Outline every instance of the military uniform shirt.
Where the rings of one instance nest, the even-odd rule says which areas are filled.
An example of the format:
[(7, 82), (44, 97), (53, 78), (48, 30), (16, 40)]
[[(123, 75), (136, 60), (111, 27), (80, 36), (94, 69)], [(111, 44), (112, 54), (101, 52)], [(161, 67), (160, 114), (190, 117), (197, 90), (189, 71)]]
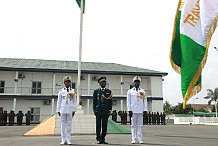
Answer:
[[(93, 110), (99, 113), (100, 114), (106, 114), (110, 111), (112, 110), (112, 94), (111, 90), (110, 90), (106, 88), (105, 87), (103, 91), (100, 87), (99, 89), (96, 89), (93, 94)], [(109, 97), (111, 98), (108, 99), (102, 98), (102, 95), (106, 97), (106, 98)]]
[[(142, 112), (147, 111), (147, 98), (145, 94), (145, 92), (142, 88), (138, 88), (138, 92), (134, 86), (133, 88), (128, 90), (127, 95), (127, 109), (128, 111), (132, 111), (134, 113), (144, 113)], [(144, 93), (144, 97), (140, 95), (140, 93)]]
[(57, 112), (59, 112), (63, 114), (71, 114), (71, 113), (76, 111), (76, 101), (75, 90), (71, 88), (70, 87), (68, 92), (66, 88), (64, 88), (60, 90), (58, 94), (57, 108)]

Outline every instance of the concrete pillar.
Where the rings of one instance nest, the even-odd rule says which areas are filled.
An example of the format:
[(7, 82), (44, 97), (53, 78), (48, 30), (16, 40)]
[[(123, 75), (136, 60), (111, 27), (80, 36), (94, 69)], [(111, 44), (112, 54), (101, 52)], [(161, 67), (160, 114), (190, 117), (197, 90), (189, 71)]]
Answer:
[(90, 89), (91, 77), (89, 73), (88, 75), (88, 80), (87, 78), (88, 82), (88, 90), (87, 95), (90, 95)]
[(56, 78), (56, 74), (54, 72), (53, 77), (53, 82), (52, 91), (52, 95), (56, 95), (55, 94), (56, 80), (55, 82)]
[(16, 98), (14, 98), (13, 103), (13, 111), (17, 110), (16, 109)]
[(121, 84), (121, 88), (119, 89), (121, 89), (120, 94), (122, 97), (123, 93), (123, 76), (121, 74), (120, 78), (121, 76), (120, 80)]
[(54, 115), (54, 98), (52, 98), (52, 104), (51, 115)]
[[(18, 80), (18, 71), (16, 71), (14, 82), (15, 80), (15, 84), (14, 93), (16, 96), (17, 92)], [(16, 98), (14, 98), (13, 103), (13, 111), (17, 110), (16, 109)]]
[(87, 113), (89, 116), (90, 112), (90, 99), (87, 99)]
[(121, 111), (123, 111), (123, 100), (121, 100)]
[(18, 71), (16, 71), (14, 82), (15, 81), (14, 95), (15, 94), (17, 94), (17, 90), (18, 82)]
[[(54, 72), (53, 77), (53, 82), (52, 91), (52, 95), (55, 95), (56, 81), (56, 75)], [(52, 98), (51, 111), (51, 115), (54, 115), (54, 98)]]

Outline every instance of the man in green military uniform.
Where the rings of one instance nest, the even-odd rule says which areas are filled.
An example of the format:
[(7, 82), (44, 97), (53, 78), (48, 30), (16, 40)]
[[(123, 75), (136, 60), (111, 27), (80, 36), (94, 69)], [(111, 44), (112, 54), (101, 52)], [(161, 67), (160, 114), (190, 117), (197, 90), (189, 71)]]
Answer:
[(11, 110), (9, 114), (8, 113), (9, 121), (9, 126), (13, 126), (14, 122), (14, 117), (17, 115), (15, 115), (14, 111)]
[(7, 111), (4, 111), (3, 114), (3, 126), (6, 126), (7, 124), (7, 119), (8, 115)]
[(24, 113), (23, 115), (22, 111), (20, 111), (16, 114), (17, 118), (17, 125), (22, 125)]
[(97, 144), (109, 144), (105, 141), (105, 137), (107, 133), (107, 127), (108, 117), (110, 116), (112, 108), (112, 94), (111, 90), (105, 88), (106, 86), (106, 77), (100, 77), (98, 81), (100, 85), (100, 88), (95, 90), (93, 94), (93, 110), (96, 117), (96, 140), (98, 141)]
[(117, 122), (117, 114), (116, 110), (114, 110), (111, 115), (112, 115), (112, 120), (115, 122)]
[(30, 125), (31, 117), (32, 115), (29, 110), (25, 115), (26, 117), (26, 125)]
[(3, 124), (3, 112), (4, 111), (0, 110), (0, 126), (4, 125)]

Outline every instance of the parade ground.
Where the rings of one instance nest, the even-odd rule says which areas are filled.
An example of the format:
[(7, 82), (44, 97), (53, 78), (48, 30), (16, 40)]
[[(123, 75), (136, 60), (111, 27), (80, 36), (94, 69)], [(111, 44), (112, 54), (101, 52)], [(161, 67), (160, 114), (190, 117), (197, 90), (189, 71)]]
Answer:
[[(166, 125), (143, 125), (143, 129), (144, 145), (151, 146), (218, 146), (218, 126), (193, 125), (178, 125), (168, 124)], [(37, 125), (32, 125), (28, 126), (25, 125), (21, 126), (0, 126), (0, 146), (60, 146), (60, 136), (23, 136), (26, 132), (34, 128)], [(107, 134), (106, 141), (110, 143), (107, 145), (120, 146), (132, 146), (131, 142), (131, 138), (130, 134)], [(72, 144), (75, 145), (82, 146), (82, 145), (86, 146), (99, 145), (96, 144), (95, 135), (72, 135)], [(130, 125), (121, 125), (126, 128), (130, 130)], [(133, 144), (136, 145), (141, 145), (139, 144)]]

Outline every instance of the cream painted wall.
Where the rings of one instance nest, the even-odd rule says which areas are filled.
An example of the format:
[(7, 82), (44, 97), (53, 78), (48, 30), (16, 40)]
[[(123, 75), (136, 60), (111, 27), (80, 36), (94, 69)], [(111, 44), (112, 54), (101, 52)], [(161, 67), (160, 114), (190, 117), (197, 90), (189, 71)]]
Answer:
[(151, 92), (152, 97), (163, 97), (163, 93), (162, 89), (163, 91), (162, 82), (162, 77), (149, 77), (151, 78), (151, 82), (150, 86), (151, 84), (151, 88), (152, 94)]
[(13, 99), (10, 100), (0, 100), (0, 107), (3, 107), (3, 110), (9, 112), (11, 112), (9, 111), (13, 109)]
[[(29, 95), (31, 94), (32, 84), (32, 82), (42, 82), (42, 94), (45, 95), (52, 95), (53, 79), (54, 73), (44, 72), (46, 73), (38, 72), (22, 72), (25, 76), (25, 78), (19, 78), (17, 84), (17, 92), (18, 94)], [(161, 77), (149, 77), (142, 77), (142, 79), (141, 88), (152, 91), (152, 96), (162, 96), (162, 82)], [(15, 81), (14, 82), (16, 72), (15, 71), (11, 72), (7, 71), (8, 72), (1, 71), (0, 74), (0, 80), (4, 80), (5, 82), (5, 93), (8, 94), (12, 94), (14, 93)], [(120, 95), (121, 93), (120, 88), (121, 90), (121, 76), (119, 75), (103, 75), (105, 76), (107, 77), (107, 87), (108, 87), (112, 90), (114, 95)], [(55, 73), (55, 95), (57, 95), (59, 90), (64, 87), (63, 78), (64, 76), (69, 75), (71, 76), (74, 83), (76, 83), (77, 79), (77, 74), (57, 73)], [(124, 85), (122, 85), (123, 87), (123, 95), (126, 95), (127, 91), (130, 87), (130, 84), (132, 84), (132, 80), (133, 76), (129, 76), (125, 75), (123, 78)], [(88, 75), (86, 74), (82, 74), (85, 78), (85, 80), (81, 80), (81, 85), (82, 95), (86, 95), (89, 93), (87, 92), (88, 86)], [(90, 87), (90, 95), (92, 95), (93, 91), (98, 88), (99, 88), (99, 85), (97, 81), (93, 81), (92, 78), (94, 76), (98, 78), (100, 78), (102, 75), (97, 75), (93, 74), (92, 76), (91, 74)]]
[(156, 112), (160, 112), (158, 113), (163, 112), (163, 101), (161, 100), (153, 100), (152, 103), (152, 107), (151, 111)]
[[(24, 72), (25, 78), (19, 78), (17, 84), (18, 87), (17, 92), (18, 94), (27, 95), (31, 95), (32, 83), (34, 81), (38, 81), (42, 82), (42, 95), (52, 95), (52, 88), (55, 83), (55, 95), (57, 96), (59, 90), (64, 87), (63, 81), (63, 77), (67, 75), (71, 76), (74, 83), (77, 81), (77, 74), (61, 73), (55, 73), (55, 81), (53, 84), (53, 79), (54, 73), (44, 72)], [(125, 97), (128, 89), (132, 83), (132, 78), (135, 76), (123, 75), (123, 79), (124, 85), (121, 85), (121, 75), (104, 75), (90, 74), (90, 95), (92, 95), (95, 89), (99, 88), (98, 82), (92, 80), (93, 76), (98, 78), (102, 76), (107, 76), (107, 85), (112, 91), (114, 95), (121, 95), (121, 86), (123, 86), (123, 96)], [(43, 100), (21, 100), (17, 99), (16, 108), (15, 114), (21, 109), (24, 113), (32, 107), (40, 107), (40, 120), (42, 120), (50, 115), (51, 115), (52, 104), (48, 105), (43, 105)], [(141, 88), (149, 91), (153, 97), (163, 97), (162, 90), (162, 77), (149, 77), (145, 76), (140, 78), (142, 78)], [(14, 82), (16, 71), (0, 71), (0, 80), (5, 80), (5, 90), (7, 92), (2, 94), (9, 94), (14, 95), (15, 80)], [(154, 111), (154, 112), (158, 111), (163, 112), (163, 100), (155, 100), (157, 101), (148, 102), (148, 111)], [(8, 112), (13, 109), (13, 100), (0, 100), (0, 107), (4, 107), (4, 110), (7, 110)], [(83, 80), (81, 80), (81, 85), (82, 95), (87, 95), (88, 83), (88, 74), (81, 74), (86, 78)], [(113, 105), (113, 110), (117, 110), (117, 111), (121, 110), (121, 101), (114, 98), (116, 101), (116, 105)], [(87, 99), (83, 99), (83, 109), (86, 114), (87, 112)], [(123, 104), (123, 110), (126, 111), (126, 101), (124, 97)], [(90, 103), (89, 108), (91, 114), (92, 112), (92, 99), (90, 99)], [(53, 113), (56, 113), (56, 102), (55, 100), (54, 109)], [(22, 86), (22, 91), (21, 89)]]

